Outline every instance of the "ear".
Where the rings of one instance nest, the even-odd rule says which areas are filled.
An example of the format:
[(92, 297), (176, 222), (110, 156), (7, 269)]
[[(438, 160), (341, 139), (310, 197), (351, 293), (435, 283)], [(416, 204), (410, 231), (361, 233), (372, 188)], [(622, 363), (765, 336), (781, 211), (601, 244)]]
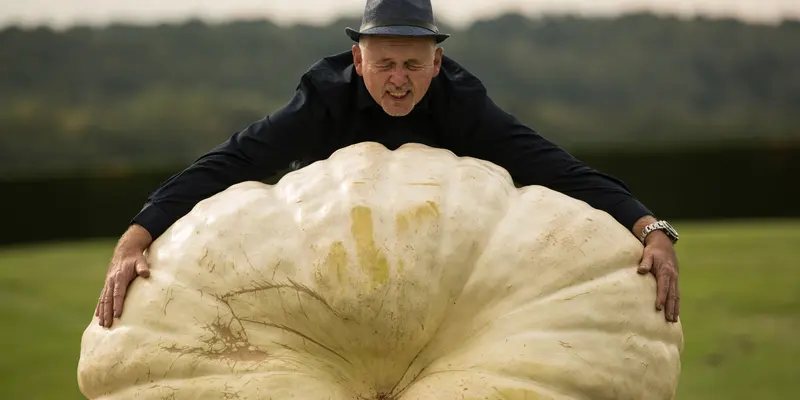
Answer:
[(352, 50), (353, 60), (356, 72), (359, 76), (363, 76), (363, 58), (360, 46), (356, 44), (352, 46)]
[(435, 51), (434, 62), (434, 76), (438, 75), (440, 71), (443, 54), (443, 50), (441, 47), (437, 47)]

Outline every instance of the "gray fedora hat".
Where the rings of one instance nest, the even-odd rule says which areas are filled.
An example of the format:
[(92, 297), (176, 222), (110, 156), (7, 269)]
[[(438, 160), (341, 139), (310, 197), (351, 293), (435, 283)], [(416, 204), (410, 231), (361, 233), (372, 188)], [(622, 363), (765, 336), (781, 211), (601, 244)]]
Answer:
[(438, 44), (449, 38), (449, 34), (440, 33), (436, 25), (430, 0), (367, 0), (360, 29), (357, 31), (348, 27), (344, 30), (352, 40), (357, 42), (362, 35), (425, 36), (435, 38)]

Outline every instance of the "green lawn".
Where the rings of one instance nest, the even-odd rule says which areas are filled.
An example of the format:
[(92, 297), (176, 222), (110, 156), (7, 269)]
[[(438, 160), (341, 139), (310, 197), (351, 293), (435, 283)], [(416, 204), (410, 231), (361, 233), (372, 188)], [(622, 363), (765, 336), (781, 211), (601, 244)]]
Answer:
[[(682, 319), (687, 340), (678, 400), (753, 399), (775, 400), (800, 398), (800, 377), (797, 366), (800, 359), (800, 221), (784, 222), (696, 224), (677, 224), (683, 238), (678, 247), (681, 266)], [(0, 332), (0, 399), (65, 400), (82, 398), (76, 386), (76, 367), (82, 331), (91, 319), (113, 242), (99, 241), (0, 249), (0, 317), (3, 322)]]

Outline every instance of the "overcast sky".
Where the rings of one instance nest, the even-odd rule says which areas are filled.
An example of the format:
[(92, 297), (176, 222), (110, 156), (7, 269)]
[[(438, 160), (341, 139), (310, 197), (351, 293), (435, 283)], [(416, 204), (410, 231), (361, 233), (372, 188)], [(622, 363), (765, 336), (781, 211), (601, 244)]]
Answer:
[[(191, 17), (198, 17), (208, 20), (217, 21), (243, 17), (248, 18), (267, 17), (278, 22), (289, 23), (297, 21), (312, 22), (325, 22), (342, 14), (360, 15), (366, 0), (0, 0), (0, 27), (12, 24), (38, 25), (43, 24), (61, 27), (76, 24), (103, 24), (111, 20), (144, 23), (181, 20)], [(475, 19), (511, 10), (532, 14), (555, 11), (564, 11), (592, 15), (613, 15), (621, 11), (648, 10), (684, 15), (732, 16), (753, 21), (773, 21), (782, 17), (800, 19), (800, 0), (433, 0), (438, 18), (457, 25), (468, 23)]]

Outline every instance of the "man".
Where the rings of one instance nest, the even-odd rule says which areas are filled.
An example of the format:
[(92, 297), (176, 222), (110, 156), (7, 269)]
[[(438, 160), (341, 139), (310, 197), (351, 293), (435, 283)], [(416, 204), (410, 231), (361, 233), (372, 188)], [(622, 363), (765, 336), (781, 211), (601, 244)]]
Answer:
[(645, 243), (639, 273), (654, 273), (658, 282), (656, 310), (664, 310), (667, 321), (677, 322), (679, 310), (677, 259), (673, 246), (678, 236), (668, 223), (656, 220), (650, 211), (632, 196), (622, 182), (590, 168), (503, 111), (490, 99), (481, 81), (444, 54), (439, 45), (450, 36), (440, 33), (435, 25), (430, 0), (368, 0), (360, 32), (347, 27), (346, 32), (355, 43), (350, 51), (322, 59), (303, 74), (293, 98), (287, 105), (236, 134), (165, 183), (153, 193), (116, 246), (96, 312), (101, 326), (110, 327), (114, 318), (120, 316), (127, 287), (134, 278), (150, 276), (143, 251), (173, 223), (191, 210), (197, 202), (242, 181), (262, 180), (296, 162), (307, 163), (326, 158), (335, 150), (358, 142), (375, 141), (393, 149), (409, 141), (449, 149), (459, 155), (484, 159), (504, 167), (520, 185), (544, 185), (585, 202), (608, 213)]

